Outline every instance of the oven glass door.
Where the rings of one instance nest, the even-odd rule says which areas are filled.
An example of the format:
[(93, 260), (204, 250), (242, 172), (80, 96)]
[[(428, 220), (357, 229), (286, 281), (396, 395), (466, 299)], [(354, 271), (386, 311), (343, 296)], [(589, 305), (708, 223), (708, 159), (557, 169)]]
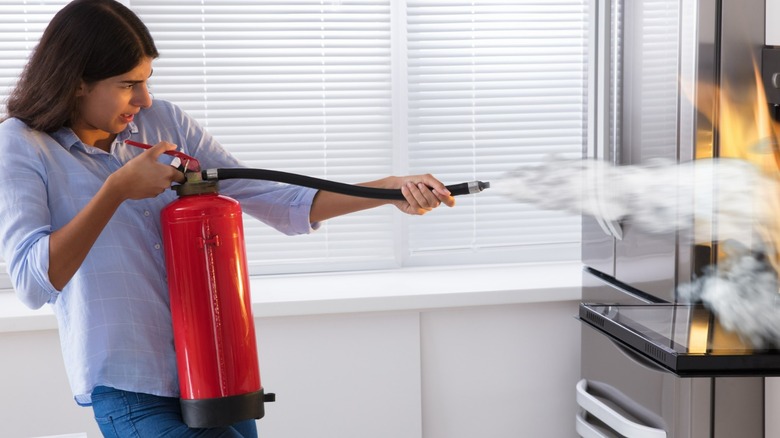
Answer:
[(608, 305), (583, 303), (580, 307), (580, 319), (646, 358), (680, 376), (710, 376), (757, 376), (780, 375), (780, 349), (756, 349), (736, 334), (723, 328), (709, 310), (700, 305), (685, 304)]

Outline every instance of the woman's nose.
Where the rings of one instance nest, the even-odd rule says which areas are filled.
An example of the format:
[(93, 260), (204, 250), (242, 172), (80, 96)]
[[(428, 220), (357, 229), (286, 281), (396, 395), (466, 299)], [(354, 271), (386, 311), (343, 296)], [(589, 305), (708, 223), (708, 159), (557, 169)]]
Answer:
[(138, 86), (134, 94), (133, 99), (131, 103), (136, 106), (143, 108), (149, 108), (152, 104), (152, 95), (149, 90), (147, 86)]

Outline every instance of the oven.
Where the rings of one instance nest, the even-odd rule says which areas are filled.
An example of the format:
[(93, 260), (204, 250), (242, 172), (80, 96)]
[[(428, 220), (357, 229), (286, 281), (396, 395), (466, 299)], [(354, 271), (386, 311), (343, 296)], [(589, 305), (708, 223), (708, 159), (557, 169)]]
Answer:
[[(613, 222), (590, 216), (582, 216), (583, 291), (579, 317), (582, 322), (581, 379), (574, 391), (580, 409), (575, 421), (577, 433), (584, 437), (754, 438), (764, 436), (764, 377), (780, 375), (780, 354), (774, 347), (756, 348), (720, 324), (716, 314), (700, 303), (683, 302), (678, 287), (702, 276), (725, 257), (717, 227), (695, 233), (687, 232), (649, 233), (632, 224), (631, 216)], [(765, 31), (766, 11), (780, 11), (779, 0), (591, 0), (591, 86), (586, 159), (604, 160), (614, 165), (641, 165), (660, 159), (681, 163), (702, 159), (734, 156), (721, 125), (726, 109), (724, 96), (713, 91), (728, 90), (731, 95), (755, 96), (765, 84), (756, 84), (756, 70), (763, 74), (764, 83), (780, 96), (780, 56), (773, 58), (773, 37)], [(760, 240), (748, 229), (739, 240), (749, 248)], [(768, 105), (778, 114), (779, 97)], [(682, 193), (696, 203), (697, 192)], [(707, 232), (711, 239), (700, 239)]]

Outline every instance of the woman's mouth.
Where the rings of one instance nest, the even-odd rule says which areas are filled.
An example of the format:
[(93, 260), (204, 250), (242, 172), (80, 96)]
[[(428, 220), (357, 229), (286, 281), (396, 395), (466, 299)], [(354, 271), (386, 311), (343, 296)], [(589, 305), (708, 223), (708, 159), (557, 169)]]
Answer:
[(132, 122), (134, 118), (134, 114), (120, 114), (120, 118), (124, 123), (128, 123)]

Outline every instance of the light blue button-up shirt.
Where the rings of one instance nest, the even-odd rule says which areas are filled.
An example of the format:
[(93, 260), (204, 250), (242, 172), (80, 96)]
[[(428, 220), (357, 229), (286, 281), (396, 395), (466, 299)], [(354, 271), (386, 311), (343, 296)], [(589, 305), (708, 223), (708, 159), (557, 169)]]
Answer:
[[(91, 390), (98, 385), (163, 396), (179, 395), (160, 222), (160, 210), (177, 196), (172, 190), (150, 199), (125, 201), (115, 213), (93, 246), (80, 268), (60, 292), (48, 280), (50, 234), (66, 225), (94, 196), (110, 174), (144, 151), (122, 143), (127, 138), (152, 145), (164, 140), (178, 145), (180, 150), (197, 158), (204, 169), (242, 166), (189, 116), (176, 106), (157, 99), (151, 107), (141, 111), (125, 131), (119, 134), (109, 153), (82, 143), (70, 129), (64, 128), (49, 135), (29, 128), (18, 119), (9, 119), (0, 124), (0, 245), (17, 297), (32, 309), (51, 304), (57, 318), (64, 362), (74, 396), (79, 405), (91, 404)], [(315, 190), (250, 179), (221, 182), (220, 193), (239, 200), (245, 212), (287, 234), (302, 234), (313, 230), (308, 218)]]

